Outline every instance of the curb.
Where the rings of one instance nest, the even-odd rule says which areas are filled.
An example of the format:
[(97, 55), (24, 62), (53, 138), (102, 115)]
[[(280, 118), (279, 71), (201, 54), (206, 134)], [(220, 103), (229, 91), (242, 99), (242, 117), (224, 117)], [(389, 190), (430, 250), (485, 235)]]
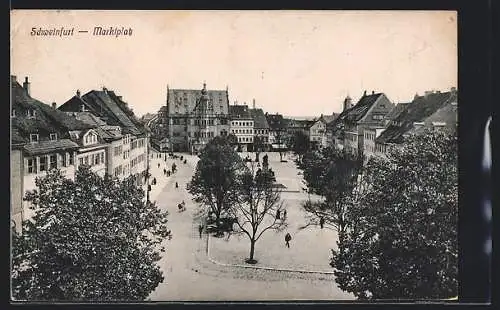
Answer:
[(211, 258), (209, 248), (209, 242), (210, 236), (211, 235), (207, 234), (206, 249), (206, 253), (208, 258), (210, 262), (214, 263), (214, 264), (226, 267), (234, 267), (250, 269), (256, 269), (272, 271), (276, 271), (296, 273), (315, 274), (329, 275), (333, 275), (335, 273), (332, 271), (315, 271), (295, 269), (280, 268), (255, 266), (235, 264), (228, 264), (219, 262)]

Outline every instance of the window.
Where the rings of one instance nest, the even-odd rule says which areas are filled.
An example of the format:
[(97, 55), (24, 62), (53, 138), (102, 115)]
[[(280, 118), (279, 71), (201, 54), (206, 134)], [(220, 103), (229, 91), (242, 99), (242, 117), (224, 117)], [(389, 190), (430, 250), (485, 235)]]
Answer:
[(40, 172), (42, 171), (46, 171), (47, 169), (47, 157), (45, 156), (41, 156), (39, 160), (40, 160)]
[(53, 169), (57, 168), (57, 154), (53, 154), (55, 155), (50, 155), (49, 169)]
[(16, 117), (16, 110), (14, 109), (12, 109), (11, 114), (12, 117)]
[(105, 154), (103, 151), (101, 154), (101, 164), (105, 163)]
[(39, 140), (39, 135), (37, 134), (30, 134), (30, 142), (38, 142)]
[(37, 112), (33, 109), (29, 109), (25, 112), (27, 112), (27, 117), (30, 118), (35, 117), (36, 113)]
[(27, 161), (28, 173), (36, 173), (36, 158), (34, 159), (28, 159)]
[(89, 165), (89, 156), (85, 156), (84, 159), (84, 161), (85, 165)]
[(79, 158), (79, 165), (83, 165), (84, 163), (83, 158)]
[(57, 133), (51, 133), (50, 136), (50, 140), (57, 140)]

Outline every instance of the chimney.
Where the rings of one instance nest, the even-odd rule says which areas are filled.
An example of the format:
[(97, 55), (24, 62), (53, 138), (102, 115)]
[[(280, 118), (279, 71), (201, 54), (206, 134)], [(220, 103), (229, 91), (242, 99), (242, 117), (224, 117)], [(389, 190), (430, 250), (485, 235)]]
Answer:
[(56, 106), (56, 102), (53, 102), (52, 104), (52, 108), (55, 109), (56, 109), (57, 105)]
[(456, 87), (451, 87), (451, 92), (456, 92)]
[(375, 93), (374, 89), (373, 91), (372, 89), (372, 95), (376, 94)]
[(253, 109), (255, 109), (256, 108), (255, 99), (253, 99)]
[(13, 75), (11, 75), (11, 82), (17, 82), (17, 76)]
[(30, 96), (30, 82), (28, 81), (28, 77), (25, 77), (25, 82), (23, 83), (23, 87), (25, 91), (27, 94), (28, 95)]
[(76, 95), (79, 99), (81, 95), (80, 90), (78, 90), (76, 91)]
[(122, 96), (117, 96), (117, 97), (120, 101), (124, 101), (122, 99)]
[(363, 95), (364, 96), (368, 95), (367, 94), (367, 91), (365, 89)]

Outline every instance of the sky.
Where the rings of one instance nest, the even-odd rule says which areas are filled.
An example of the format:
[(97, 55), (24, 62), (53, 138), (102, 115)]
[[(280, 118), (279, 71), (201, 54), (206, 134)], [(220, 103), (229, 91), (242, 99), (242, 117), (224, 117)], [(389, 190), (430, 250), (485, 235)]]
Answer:
[[(21, 82), (29, 76), (32, 97), (49, 104), (55, 102), (59, 105), (70, 99), (78, 89), (84, 94), (91, 90), (105, 87), (121, 95), (138, 116), (148, 113), (156, 113), (161, 106), (165, 105), (167, 88), (201, 89), (205, 81), (208, 89), (229, 89), (229, 103), (250, 104), (254, 98), (257, 106), (267, 112), (295, 116), (317, 116), (341, 111), (344, 98), (348, 95), (356, 102), (365, 90), (385, 93), (394, 103), (411, 101), (415, 94), (430, 90), (445, 91), (458, 86), (457, 14), (453, 11), (104, 11), (14, 10), (11, 14), (11, 73)], [(93, 29), (98, 26), (132, 29), (131, 36), (93, 36)], [(31, 36), (32, 29), (61, 29), (74, 29), (74, 35), (65, 37)], [(89, 33), (78, 33), (86, 29)]]

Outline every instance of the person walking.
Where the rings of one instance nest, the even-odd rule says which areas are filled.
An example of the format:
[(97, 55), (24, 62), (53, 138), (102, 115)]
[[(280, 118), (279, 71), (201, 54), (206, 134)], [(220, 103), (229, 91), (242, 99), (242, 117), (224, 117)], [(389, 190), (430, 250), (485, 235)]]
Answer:
[(323, 217), (321, 217), (320, 220), (320, 228), (323, 229), (325, 221)]
[(283, 213), (283, 217), (285, 220), (287, 216), (287, 212), (285, 209)]
[(287, 247), (290, 248), (290, 242), (292, 238), (290, 234), (288, 232), (285, 236), (285, 242)]
[(281, 216), (280, 211), (281, 210), (277, 210), (276, 215), (276, 219), (279, 220)]
[(199, 235), (200, 240), (202, 237), (203, 227), (204, 226), (200, 223), (198, 227)]
[(178, 188), (178, 182), (175, 183), (175, 188)]

